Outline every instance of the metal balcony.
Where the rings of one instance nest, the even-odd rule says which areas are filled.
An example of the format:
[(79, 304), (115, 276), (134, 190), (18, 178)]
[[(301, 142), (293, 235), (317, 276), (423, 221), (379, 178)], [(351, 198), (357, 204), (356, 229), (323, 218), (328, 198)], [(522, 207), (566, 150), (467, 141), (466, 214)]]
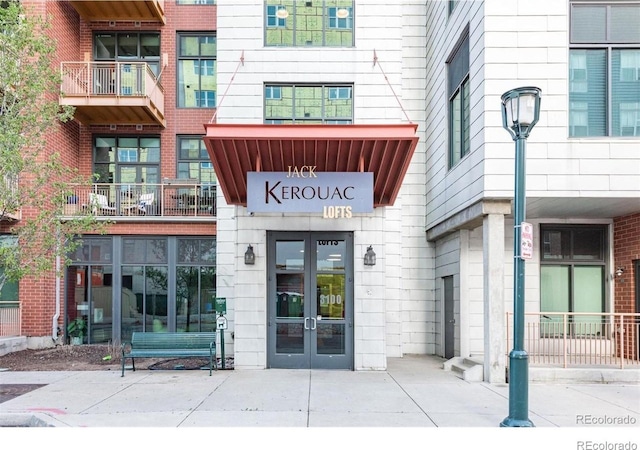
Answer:
[(63, 218), (72, 216), (79, 213), (91, 213), (100, 218), (106, 218), (116, 221), (190, 221), (195, 220), (210, 221), (216, 217), (216, 185), (210, 184), (201, 184), (194, 180), (170, 180), (160, 184), (135, 183), (97, 184), (90, 186), (77, 186), (64, 209)]
[(103, 21), (146, 21), (166, 23), (166, 19), (164, 11), (164, 0), (143, 0), (129, 1), (108, 0), (96, 1), (87, 0), (75, 1), (69, 1), (73, 7), (86, 22)]
[(69, 105), (76, 107), (75, 118), (85, 125), (109, 125), (113, 124), (158, 125), (165, 127), (164, 104), (164, 89), (147, 63), (137, 62), (126, 63), (118, 62), (92, 62), (61, 62), (62, 81), (59, 101), (60, 105)]

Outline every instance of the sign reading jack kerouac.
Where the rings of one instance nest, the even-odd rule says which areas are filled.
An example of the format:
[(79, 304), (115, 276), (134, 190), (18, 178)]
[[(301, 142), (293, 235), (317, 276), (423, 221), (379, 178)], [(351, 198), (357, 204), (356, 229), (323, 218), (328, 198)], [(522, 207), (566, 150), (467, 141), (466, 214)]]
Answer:
[(352, 213), (367, 213), (373, 211), (373, 172), (315, 172), (313, 166), (304, 166), (300, 168), (291, 167), (288, 172), (247, 172), (247, 206), (248, 212), (322, 213), (325, 218), (350, 218)]

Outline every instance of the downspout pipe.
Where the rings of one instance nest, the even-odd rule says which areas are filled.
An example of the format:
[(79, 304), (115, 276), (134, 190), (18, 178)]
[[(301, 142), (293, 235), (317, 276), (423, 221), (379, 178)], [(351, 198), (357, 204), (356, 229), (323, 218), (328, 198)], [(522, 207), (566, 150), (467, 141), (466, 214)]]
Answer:
[[(55, 267), (56, 272), (55, 283), (55, 312), (52, 318), (52, 338), (55, 344), (57, 343), (59, 338), (58, 333), (58, 322), (60, 317), (61, 305), (61, 295), (60, 291), (61, 285), (61, 276), (60, 272), (61, 268), (61, 258), (58, 251), (56, 256)], [(58, 248), (60, 245), (60, 239), (58, 234)]]

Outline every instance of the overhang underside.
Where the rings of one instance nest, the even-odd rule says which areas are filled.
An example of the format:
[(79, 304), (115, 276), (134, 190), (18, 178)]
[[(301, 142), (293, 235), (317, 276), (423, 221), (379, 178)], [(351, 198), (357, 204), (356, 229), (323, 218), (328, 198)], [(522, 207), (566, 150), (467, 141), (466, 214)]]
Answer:
[(247, 206), (247, 172), (257, 171), (270, 172), (288, 172), (292, 170), (313, 167), (314, 172), (374, 172), (374, 207), (389, 206), (394, 204), (418, 141), (416, 134), (417, 124), (364, 125), (283, 125), (205, 124), (206, 134), (204, 140), (220, 186), (228, 204)]

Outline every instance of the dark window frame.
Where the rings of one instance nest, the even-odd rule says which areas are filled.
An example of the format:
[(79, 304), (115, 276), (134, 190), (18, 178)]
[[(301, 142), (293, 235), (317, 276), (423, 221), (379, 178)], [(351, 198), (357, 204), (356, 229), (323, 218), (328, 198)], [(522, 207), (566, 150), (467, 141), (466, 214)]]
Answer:
[[(263, 91), (263, 103), (265, 123), (271, 124), (300, 123), (344, 124), (352, 124), (354, 115), (354, 85), (351, 83), (265, 83)], [(307, 116), (299, 117), (295, 115), (296, 109), (300, 109), (300, 105), (296, 104), (296, 97), (295, 93), (297, 88), (320, 88), (322, 92), (322, 103), (320, 116), (314, 117)], [(283, 102), (288, 100), (283, 94), (284, 88), (291, 88), (292, 92), (291, 104), (290, 107), (294, 117), (290, 117), (271, 115), (267, 114), (269, 106), (266, 101)], [(337, 116), (335, 117), (326, 115), (326, 108), (327, 102), (350, 101), (350, 116)], [(330, 98), (330, 92), (342, 92), (341, 89), (347, 89), (350, 97), (346, 99), (340, 96), (336, 98)], [(278, 88), (281, 97), (268, 99), (266, 95), (267, 90)]]
[[(176, 173), (179, 179), (185, 178), (181, 174), (180, 165), (185, 164), (198, 163), (198, 175), (197, 179), (200, 184), (208, 184), (213, 185), (217, 184), (217, 180), (214, 167), (207, 152), (202, 139), (202, 135), (178, 135), (176, 141)], [(200, 145), (200, 152), (198, 158), (184, 157), (182, 151), (182, 142), (187, 140), (198, 140)], [(202, 176), (202, 170), (206, 168), (201, 165), (204, 163), (210, 164), (213, 171), (213, 174), (215, 181), (203, 181)], [(194, 177), (188, 176), (189, 179)]]
[[(121, 166), (157, 167), (158, 174), (160, 174), (162, 157), (161, 144), (161, 135), (156, 135), (104, 134), (95, 134), (92, 138), (92, 160), (93, 174), (103, 173), (97, 170), (97, 166), (109, 166), (113, 163), (113, 172), (108, 172), (112, 175), (107, 181), (99, 178), (95, 182), (103, 184), (117, 184), (123, 182), (117, 179), (118, 167)], [(118, 139), (137, 139), (137, 156), (136, 161), (130, 161), (120, 160), (120, 155), (118, 143)], [(140, 155), (140, 151), (143, 147), (140, 143), (141, 139), (158, 139), (158, 161), (141, 161)], [(98, 161), (98, 150), (97, 139), (115, 139), (115, 146), (113, 147), (114, 157), (114, 161)]]
[[(178, 32), (176, 42), (176, 57), (177, 61), (176, 70), (176, 107), (180, 109), (187, 109), (191, 108), (204, 109), (215, 109), (218, 103), (217, 76), (217, 32)], [(180, 78), (181, 74), (181, 61), (194, 61), (194, 68), (197, 67), (199, 73), (195, 74), (198, 78), (198, 87), (194, 89), (195, 101), (195, 105), (186, 105), (186, 94), (182, 95)], [(200, 48), (203, 42), (199, 42), (199, 51), (197, 55), (183, 54), (182, 43), (182, 37), (196, 37), (200, 40), (204, 38), (208, 39), (213, 38), (216, 48), (214, 55), (203, 55)], [(215, 87), (213, 90), (207, 89), (202, 89), (203, 84), (202, 79), (203, 76), (213, 76), (215, 79)], [(202, 61), (213, 61), (212, 75), (202, 74), (202, 68), (207, 66)], [(206, 93), (213, 93), (213, 105), (210, 105)], [(204, 92), (206, 101), (203, 106), (202, 97)]]
[[(608, 303), (607, 301), (608, 295), (606, 287), (607, 285), (607, 277), (608, 257), (607, 252), (609, 243), (608, 234), (609, 227), (605, 224), (540, 224), (540, 244), (539, 248), (540, 254), (540, 271), (544, 266), (569, 267), (569, 281), (568, 279), (570, 293), (569, 298), (568, 313), (574, 312), (576, 308), (574, 294), (574, 269), (577, 267), (600, 267), (603, 273), (602, 298), (602, 312), (606, 312)], [(575, 257), (575, 233), (580, 231), (592, 231), (600, 233), (600, 257), (592, 259), (578, 258)], [(545, 241), (545, 233), (549, 231), (557, 231), (569, 233), (570, 251), (570, 257), (553, 258), (545, 257), (545, 246), (551, 244)]]
[[(343, 6), (327, 5), (325, 0), (317, 0), (305, 2), (295, 1), (290, 5), (270, 4), (265, 0), (263, 10), (264, 18), (263, 23), (264, 43), (265, 47), (310, 47), (315, 48), (324, 47), (347, 48), (355, 47), (355, 14), (356, 9), (355, 0), (351, 0), (351, 6)], [(304, 10), (308, 7), (321, 7), (321, 15), (309, 15), (300, 13), (301, 18), (314, 17), (321, 21), (323, 27), (319, 31), (322, 37), (321, 42), (307, 41), (299, 44), (297, 34), (299, 32), (297, 8)], [(291, 43), (269, 43), (268, 30), (291, 31)], [(327, 34), (337, 32), (347, 32), (351, 34), (351, 40), (350, 44), (343, 44), (342, 38), (339, 45), (327, 45)], [(343, 18), (336, 16), (339, 8), (348, 9), (348, 16)], [(288, 11), (286, 17), (277, 17), (277, 11), (284, 9)], [(336, 12), (334, 16), (330, 16), (330, 11)]]
[[(640, 80), (616, 80), (615, 68), (619, 66), (622, 59), (622, 52), (630, 50), (640, 51), (640, 31), (636, 38), (625, 36), (621, 29), (628, 29), (633, 27), (616, 27), (612, 22), (615, 8), (637, 8), (640, 15), (640, 2), (621, 3), (608, 1), (596, 2), (570, 1), (569, 34), (569, 51), (570, 55), (568, 73), (569, 88), (568, 103), (568, 138), (620, 138), (629, 137), (637, 139), (640, 135)], [(588, 62), (597, 56), (597, 52), (604, 52), (604, 70), (600, 86), (595, 85), (589, 80), (594, 78), (588, 67)], [(635, 104), (635, 124), (631, 127), (623, 127), (622, 104)], [(585, 54), (585, 79), (575, 79), (574, 74), (580, 69), (572, 66), (574, 60), (573, 55), (578, 55), (578, 51)], [(585, 22), (578, 22), (578, 9), (602, 9), (602, 16), (592, 15), (592, 20), (587, 27)], [(638, 93), (637, 97), (623, 102), (623, 91), (634, 91), (633, 83), (638, 83), (635, 88)], [(589, 112), (599, 111), (602, 102), (604, 119), (589, 117)], [(580, 90), (573, 90), (576, 86), (581, 86)], [(631, 134), (624, 129), (632, 128)], [(598, 73), (594, 77), (598, 82)], [(626, 17), (634, 17), (631, 13)], [(639, 66), (635, 70), (640, 73)]]
[[(447, 62), (447, 66), (448, 120), (448, 169), (455, 167), (464, 157), (470, 153), (470, 75), (469, 66), (470, 62), (469, 49), (469, 30), (466, 28)], [(459, 116), (455, 115), (456, 110), (455, 105), (456, 101), (460, 103)], [(457, 118), (460, 126), (457, 134), (454, 128)], [(456, 146), (456, 141), (461, 144)]]

